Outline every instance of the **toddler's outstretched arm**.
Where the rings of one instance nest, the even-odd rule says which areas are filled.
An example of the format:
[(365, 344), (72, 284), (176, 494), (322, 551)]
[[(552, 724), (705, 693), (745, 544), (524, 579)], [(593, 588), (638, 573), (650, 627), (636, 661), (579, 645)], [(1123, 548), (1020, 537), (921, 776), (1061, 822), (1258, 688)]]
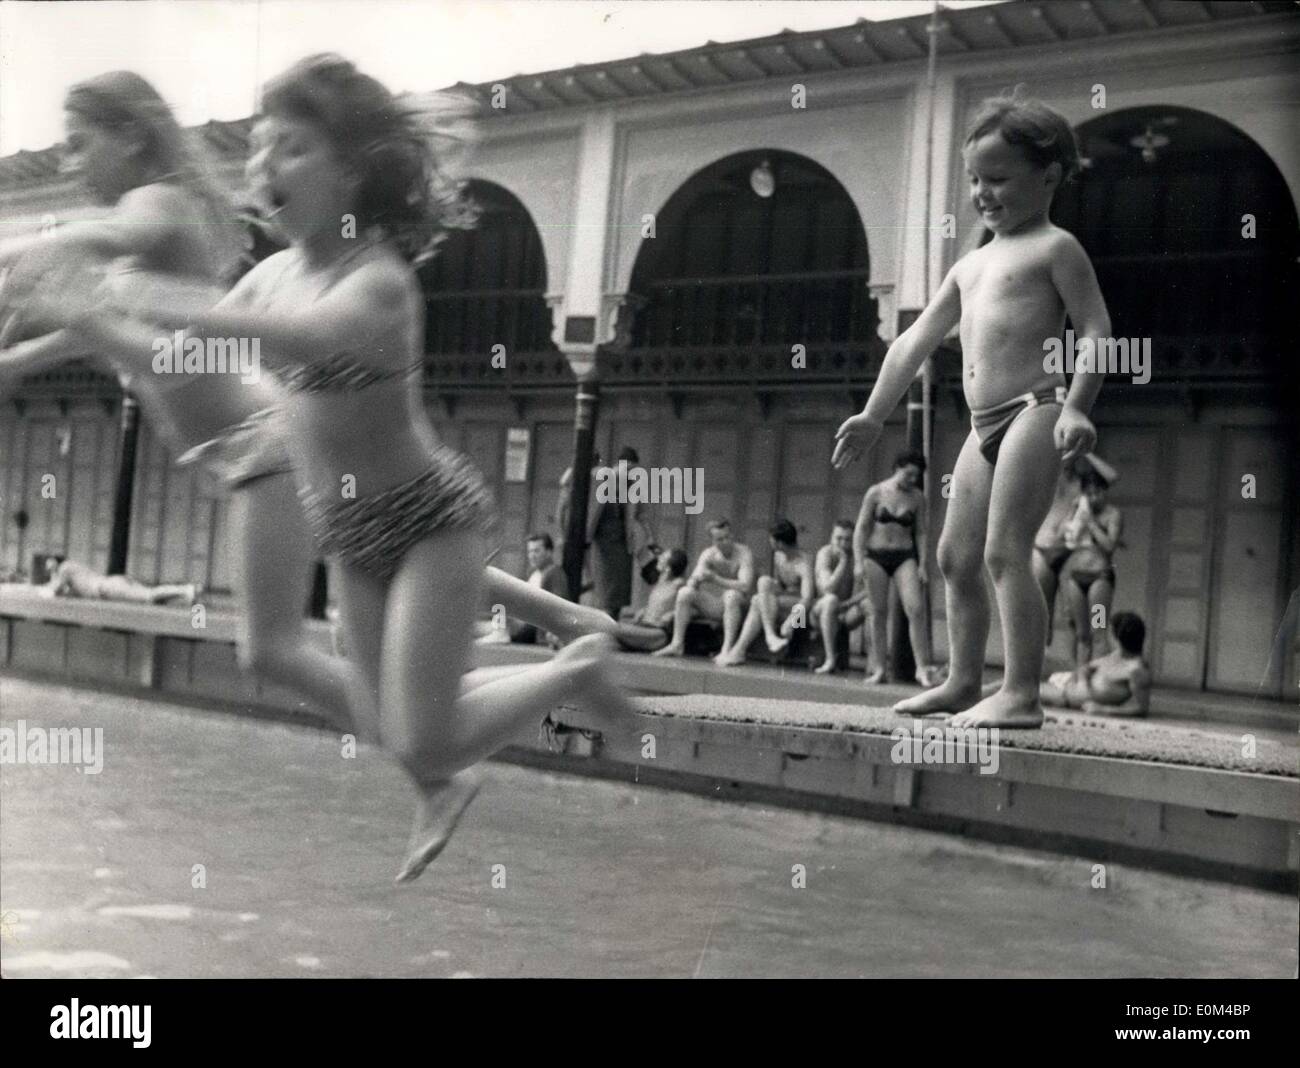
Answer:
[[(1076, 340), (1090, 339), (1093, 353), (1099, 352), (1098, 341), (1110, 336), (1111, 322), (1092, 265), (1082, 247), (1074, 236), (1063, 232), (1054, 253), (1051, 275), (1073, 327)], [(1081, 372), (1076, 369), (1066, 402), (1055, 429), (1055, 444), (1066, 462), (1091, 450), (1096, 442), (1096, 431), (1088, 415), (1104, 382), (1104, 375), (1097, 372)]]

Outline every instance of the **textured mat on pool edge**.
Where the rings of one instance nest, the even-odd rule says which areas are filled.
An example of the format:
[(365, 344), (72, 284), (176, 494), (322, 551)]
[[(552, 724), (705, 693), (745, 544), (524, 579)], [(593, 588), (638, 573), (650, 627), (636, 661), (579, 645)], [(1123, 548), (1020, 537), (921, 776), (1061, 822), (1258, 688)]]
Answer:
[[(1240, 734), (1210, 733), (1131, 720), (1105, 720), (1067, 712), (1048, 712), (1045, 728), (1035, 731), (1001, 731), (1000, 744), (1009, 748), (1188, 765), (1300, 779), (1300, 745), (1289, 745), (1256, 737), (1254, 757), (1243, 756), (1249, 729), (1244, 727)], [(887, 735), (899, 727), (909, 728), (917, 721), (886, 708), (699, 694), (695, 695), (636, 697), (636, 705), (649, 714), (780, 727), (818, 728)], [(920, 721), (924, 726), (942, 727), (946, 721), (936, 717)]]

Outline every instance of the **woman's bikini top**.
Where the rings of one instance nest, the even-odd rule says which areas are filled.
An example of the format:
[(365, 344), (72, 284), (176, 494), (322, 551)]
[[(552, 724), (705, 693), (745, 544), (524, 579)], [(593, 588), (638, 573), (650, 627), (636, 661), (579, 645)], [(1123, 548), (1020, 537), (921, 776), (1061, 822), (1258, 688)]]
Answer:
[(881, 505), (876, 512), (875, 518), (878, 523), (893, 523), (909, 529), (916, 524), (916, 512), (905, 512), (897, 514), (892, 513)]
[(276, 378), (289, 392), (310, 393), (334, 393), (357, 392), (382, 383), (406, 379), (422, 369), (423, 360), (395, 368), (378, 368), (364, 363), (347, 352), (341, 352), (318, 362), (285, 364), (276, 369)]
[[(344, 351), (330, 355), (322, 360), (288, 362), (275, 367), (275, 378), (288, 392), (317, 394), (358, 392), (383, 383), (404, 380), (421, 372), (423, 368), (423, 357), (401, 366), (384, 368), (365, 363), (352, 353)], [(343, 268), (352, 265), (360, 256), (374, 248), (372, 244), (361, 246), (334, 265), (317, 295), (317, 300), (344, 277)], [(286, 255), (276, 287), (294, 260)]]

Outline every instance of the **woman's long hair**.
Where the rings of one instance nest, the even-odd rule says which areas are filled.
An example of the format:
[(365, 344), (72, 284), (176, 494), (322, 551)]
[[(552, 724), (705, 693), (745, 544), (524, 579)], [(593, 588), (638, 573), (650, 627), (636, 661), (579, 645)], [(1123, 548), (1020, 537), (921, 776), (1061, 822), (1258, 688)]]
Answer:
[(362, 174), (355, 210), (361, 227), (379, 229), (414, 265), (431, 256), (449, 228), (468, 228), (475, 222), (475, 210), (462, 198), (463, 182), (451, 173), (454, 162), (461, 162), (474, 138), (473, 102), (445, 93), (427, 95), (417, 103), (395, 97), (385, 86), (336, 54), (320, 54), (303, 59), (267, 84), (260, 107), (263, 113), (309, 122), (320, 128), (338, 153)]
[(78, 83), (67, 92), (64, 108), (112, 134), (135, 134), (142, 141), (141, 162), (157, 172), (158, 180), (173, 181), (193, 194), (204, 207), (210, 240), (216, 257), (212, 270), (219, 277), (227, 276), (246, 251), (248, 240), (231, 202), (216, 176), (196, 135), (189, 135), (181, 129), (168, 105), (148, 81), (131, 71), (111, 71)]

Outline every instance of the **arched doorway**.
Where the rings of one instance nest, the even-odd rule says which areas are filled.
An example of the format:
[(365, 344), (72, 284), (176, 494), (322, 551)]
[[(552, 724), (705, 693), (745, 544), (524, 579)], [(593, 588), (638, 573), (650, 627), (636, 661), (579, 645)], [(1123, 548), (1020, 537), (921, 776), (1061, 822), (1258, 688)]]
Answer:
[[(426, 302), (426, 383), (446, 402), (443, 412), (456, 410), (455, 397), (477, 394), (495, 399), (547, 386), (572, 390), (573, 376), (567, 361), (552, 342), (552, 313), (546, 302), (548, 271), (540, 235), (526, 206), (509, 190), (486, 180), (468, 181), (464, 197), (477, 207), (477, 223), (470, 229), (451, 229), (435, 254), (418, 272)], [(520, 412), (507, 426), (503, 418), (471, 405), (442, 421), (442, 433), (475, 461), (513, 514), (507, 520), (508, 538), (498, 564), (517, 574), (524, 571), (523, 532), (548, 528), (560, 474), (571, 460), (573, 426), (566, 421), (538, 421)], [(524, 476), (507, 472), (507, 442), (511, 433), (526, 447)]]
[(727, 157), (701, 170), (679, 188), (656, 216), (656, 237), (642, 242), (629, 288), (643, 303), (632, 331), (631, 347), (644, 349), (839, 343), (871, 344), (875, 338), (876, 312), (867, 290), (869, 268), (866, 235), (855, 206), (842, 185), (818, 163), (787, 151), (755, 150)]
[(479, 209), (476, 225), (469, 230), (453, 229), (419, 273), (427, 304), (425, 351), (434, 356), (489, 355), (493, 345), (504, 345), (511, 356), (556, 351), (551, 340), (551, 315), (545, 301), (547, 270), (540, 236), (526, 208), (511, 192), (493, 183), (477, 180), (468, 183), (465, 196)]
[[(768, 526), (777, 514), (790, 516), (808, 547), (822, 544), (836, 518), (860, 500), (859, 471), (836, 472), (829, 463), (834, 424), (822, 410), (799, 411), (812, 389), (861, 389), (884, 355), (875, 304), (868, 289), (870, 266), (866, 232), (852, 198), (835, 176), (813, 159), (777, 149), (753, 149), (722, 158), (697, 171), (678, 188), (655, 214), (655, 233), (641, 242), (628, 285), (635, 314), (626, 350), (610, 353), (606, 374), (615, 387), (652, 388), (672, 396), (678, 416), (659, 443), (674, 464), (708, 467), (709, 514), (696, 517), (664, 514), (657, 518), (660, 537), (693, 551), (707, 543), (706, 521), (718, 514), (731, 517), (738, 537), (764, 558)], [(693, 395), (704, 405), (722, 400), (726, 414), (702, 422), (681, 417), (682, 405)], [(780, 405), (780, 416), (768, 418), (772, 405)]]
[(1087, 166), (1080, 180), (1061, 189), (1052, 208), (1055, 221), (1080, 239), (1096, 270), (1117, 337), (1151, 337), (1154, 363), (1163, 376), (1209, 381), (1260, 376), (1279, 379), (1292, 375), (1286, 340), (1290, 334), (1300, 236), (1294, 200), (1275, 164), (1257, 144), (1233, 125), (1206, 113), (1182, 107), (1152, 106), (1124, 110), (1082, 123), (1077, 132)]

